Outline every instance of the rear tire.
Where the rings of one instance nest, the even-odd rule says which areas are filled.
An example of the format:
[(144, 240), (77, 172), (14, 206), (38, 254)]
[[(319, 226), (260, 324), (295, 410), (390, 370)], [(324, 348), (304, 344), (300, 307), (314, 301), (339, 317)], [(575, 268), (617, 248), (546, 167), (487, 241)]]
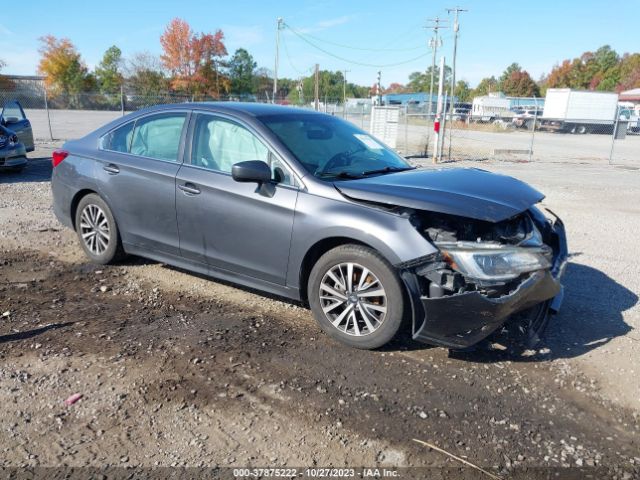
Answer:
[(125, 255), (116, 222), (109, 207), (98, 194), (88, 194), (81, 199), (77, 207), (75, 217), (75, 226), (82, 248), (91, 261), (98, 264), (109, 264), (121, 260)]
[(376, 251), (364, 246), (348, 244), (333, 249), (324, 254), (316, 263), (312, 269), (308, 281), (308, 299), (316, 321), (327, 334), (345, 344), (360, 349), (374, 349), (384, 345), (394, 338), (401, 328), (405, 312), (405, 293), (401, 280), (391, 265)]

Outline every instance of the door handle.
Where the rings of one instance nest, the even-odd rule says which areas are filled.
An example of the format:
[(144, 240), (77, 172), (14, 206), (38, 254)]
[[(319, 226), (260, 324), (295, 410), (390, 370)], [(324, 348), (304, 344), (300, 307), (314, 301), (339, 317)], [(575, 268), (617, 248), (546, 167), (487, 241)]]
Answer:
[(196, 195), (200, 193), (200, 189), (199, 189), (192, 183), (188, 182), (183, 185), (178, 185), (178, 188), (184, 192), (188, 195)]
[(120, 171), (119, 167), (113, 164), (110, 164), (103, 167), (103, 170), (110, 174), (114, 175), (119, 173)]

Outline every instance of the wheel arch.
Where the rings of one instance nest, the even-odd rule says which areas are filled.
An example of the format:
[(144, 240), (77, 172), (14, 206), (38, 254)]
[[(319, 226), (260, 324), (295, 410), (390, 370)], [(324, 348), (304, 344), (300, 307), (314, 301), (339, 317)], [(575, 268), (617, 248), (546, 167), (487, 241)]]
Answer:
[(77, 208), (81, 200), (86, 196), (90, 194), (95, 194), (100, 196), (98, 192), (94, 190), (88, 188), (84, 188), (75, 193), (72, 199), (70, 209), (70, 218), (74, 229), (76, 229), (76, 216)]
[(385, 255), (373, 246), (363, 241), (351, 237), (341, 236), (329, 237), (319, 240), (308, 249), (301, 263), (299, 271), (299, 285), (300, 299), (304, 304), (308, 304), (307, 287), (309, 276), (313, 267), (319, 258), (327, 252), (337, 247), (350, 244), (363, 246), (371, 249), (384, 256)]

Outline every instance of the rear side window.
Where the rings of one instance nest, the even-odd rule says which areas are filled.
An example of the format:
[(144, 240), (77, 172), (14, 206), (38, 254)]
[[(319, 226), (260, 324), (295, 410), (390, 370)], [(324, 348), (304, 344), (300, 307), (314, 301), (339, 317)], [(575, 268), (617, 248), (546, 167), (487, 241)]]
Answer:
[(168, 161), (176, 162), (178, 159), (178, 154), (182, 132), (185, 123), (186, 113), (169, 113), (145, 117), (137, 121), (134, 127), (130, 150), (131, 154)]
[(101, 147), (105, 150), (128, 153), (134, 126), (134, 122), (130, 122), (112, 131), (103, 137)]

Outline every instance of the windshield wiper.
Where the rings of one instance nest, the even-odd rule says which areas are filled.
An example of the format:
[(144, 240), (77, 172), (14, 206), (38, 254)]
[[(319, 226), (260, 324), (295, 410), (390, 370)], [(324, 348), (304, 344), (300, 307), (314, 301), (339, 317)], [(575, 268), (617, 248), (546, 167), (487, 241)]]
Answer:
[(362, 174), (358, 174), (352, 173), (345, 171), (338, 172), (322, 172), (315, 175), (318, 177), (324, 178), (327, 177), (335, 178), (354, 179), (362, 178)]
[(370, 170), (362, 172), (363, 177), (364, 176), (376, 174), (392, 173), (416, 169), (416, 167), (392, 167), (388, 166), (380, 169)]

